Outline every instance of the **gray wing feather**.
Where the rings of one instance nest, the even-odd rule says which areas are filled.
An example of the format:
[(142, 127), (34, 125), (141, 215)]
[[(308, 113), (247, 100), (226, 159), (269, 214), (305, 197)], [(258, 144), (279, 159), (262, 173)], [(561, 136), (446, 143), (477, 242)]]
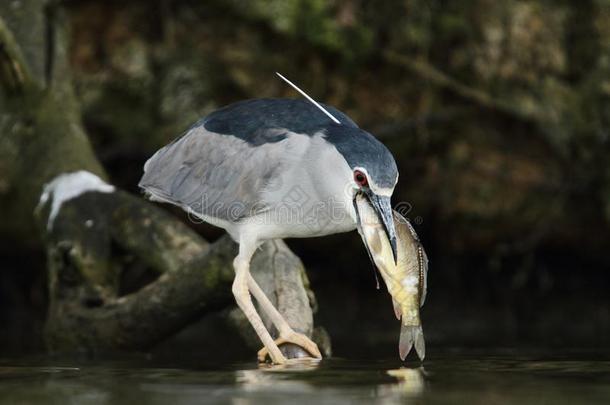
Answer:
[[(254, 146), (234, 136), (219, 134), (208, 131), (202, 126), (191, 128), (185, 135), (161, 149), (147, 161), (144, 167), (144, 174), (139, 184), (153, 199), (175, 204), (198, 214), (233, 222), (261, 212), (268, 208), (261, 199), (261, 192), (267, 183), (277, 176), (281, 169), (283, 153), (282, 141)], [(277, 136), (278, 130), (266, 130), (268, 136)]]

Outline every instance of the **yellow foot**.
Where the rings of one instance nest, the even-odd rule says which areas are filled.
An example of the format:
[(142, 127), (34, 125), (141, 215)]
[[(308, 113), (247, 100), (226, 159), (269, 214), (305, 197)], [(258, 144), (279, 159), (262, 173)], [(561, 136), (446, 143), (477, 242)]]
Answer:
[[(322, 356), (316, 344), (312, 341), (306, 336), (302, 334), (294, 332), (289, 333), (280, 337), (274, 341), (278, 347), (284, 344), (293, 344), (298, 346), (302, 348), (307, 352), (314, 358), (321, 359)], [(259, 362), (265, 362), (266, 358), (269, 352), (265, 346), (258, 353), (258, 358)], [(273, 363), (278, 364), (273, 357), (277, 356), (271, 356)], [(282, 354), (282, 357), (286, 360)]]
[[(267, 350), (267, 347), (265, 347), (259, 351), (258, 357), (260, 362), (264, 362), (266, 356), (268, 353), (270, 357), (273, 364), (279, 365), (283, 365), (287, 363), (287, 359), (279, 349), (277, 345), (273, 347), (271, 351)], [(261, 361), (260, 352), (264, 350), (265, 350), (265, 355)]]

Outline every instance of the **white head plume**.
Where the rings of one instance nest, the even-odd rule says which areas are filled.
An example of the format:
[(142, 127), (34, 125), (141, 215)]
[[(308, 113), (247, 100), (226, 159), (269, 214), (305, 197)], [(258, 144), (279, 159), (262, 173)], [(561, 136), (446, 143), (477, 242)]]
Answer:
[(341, 122), (337, 119), (329, 112), (317, 102), (313, 99), (297, 86), (278, 72), (276, 72), (277, 75), (296, 90), (312, 103), (332, 120), (337, 124), (341, 124)]

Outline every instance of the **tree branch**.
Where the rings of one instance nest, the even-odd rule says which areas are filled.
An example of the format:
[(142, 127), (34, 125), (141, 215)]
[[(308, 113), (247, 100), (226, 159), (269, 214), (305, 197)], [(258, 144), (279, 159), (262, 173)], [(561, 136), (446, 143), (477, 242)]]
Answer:
[(457, 95), (465, 99), (485, 108), (498, 111), (521, 120), (543, 125), (549, 122), (550, 118), (546, 114), (541, 106), (531, 106), (526, 109), (510, 101), (496, 98), (481, 90), (470, 87), (460, 82), (439, 70), (427, 62), (420, 59), (413, 59), (399, 53), (390, 51), (384, 53), (384, 57), (389, 63), (403, 67), (425, 80), (438, 87), (445, 88)]
[(20, 48), (11, 31), (5, 23), (3, 18), (0, 17), (0, 56), (2, 83), (11, 91), (18, 91), (32, 84), (31, 76), (24, 59)]
[(114, 206), (112, 212), (112, 222), (110, 229), (114, 240), (127, 251), (133, 252), (145, 263), (157, 272), (162, 273), (178, 271), (195, 258), (206, 253), (209, 248), (209, 243), (191, 229), (151, 204), (142, 204), (141, 199), (135, 199), (129, 194), (118, 191), (123, 202)]
[[(48, 228), (49, 206), (40, 210), (41, 225), (48, 229), (49, 293), (50, 305), (46, 331), (47, 341), (52, 349), (83, 348), (93, 351), (101, 349), (144, 349), (150, 347), (205, 314), (234, 304), (230, 286), (234, 277), (232, 262), (237, 253), (237, 246), (227, 235), (210, 245), (193, 231), (167, 213), (121, 190), (110, 193), (88, 192), (63, 204), (58, 215)], [(272, 241), (262, 246), (253, 257), (251, 271), (261, 287), (294, 329), (311, 336), (313, 329), (312, 307), (309, 297), (314, 295), (306, 286), (307, 281), (302, 262), (280, 241)], [(162, 274), (154, 281), (133, 293), (121, 297), (118, 276), (129, 268), (122, 268), (115, 253), (110, 249), (111, 241), (131, 253)], [(238, 322), (243, 335), (255, 347), (261, 345), (246, 322)], [(268, 327), (272, 327), (270, 321), (261, 313)]]

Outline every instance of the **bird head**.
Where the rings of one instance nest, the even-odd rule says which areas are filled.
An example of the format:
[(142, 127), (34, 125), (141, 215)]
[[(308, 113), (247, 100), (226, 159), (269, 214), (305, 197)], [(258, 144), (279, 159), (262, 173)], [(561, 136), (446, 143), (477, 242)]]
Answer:
[[(356, 200), (359, 195), (366, 197), (367, 202), (375, 212), (383, 226), (391, 246), (395, 263), (397, 259), (396, 235), (391, 204), (391, 197), (398, 179), (398, 170), (393, 156), (385, 146), (369, 133), (359, 128), (345, 125), (331, 125), (326, 130), (327, 139), (334, 144), (349, 166), (351, 171), (348, 175), (348, 189), (353, 203), (355, 219), (359, 231), (362, 236), (363, 218), (359, 213), (359, 209)], [(372, 259), (370, 247), (367, 243), (366, 238), (363, 238), (367, 250)]]
[[(397, 250), (396, 233), (393, 218), (391, 203), (391, 197), (394, 187), (390, 188), (384, 188), (374, 183), (374, 180), (364, 167), (357, 167), (353, 169), (353, 179), (354, 185), (353, 198), (353, 202), (358, 230), (363, 235), (362, 229), (369, 224), (364, 224), (365, 218), (361, 213), (357, 199), (360, 196), (365, 197), (365, 201), (373, 209), (377, 216), (379, 221), (383, 226), (386, 235), (392, 249), (395, 264), (397, 260)], [(372, 261), (373, 259), (373, 252), (368, 244), (367, 239), (363, 237), (364, 244)]]

